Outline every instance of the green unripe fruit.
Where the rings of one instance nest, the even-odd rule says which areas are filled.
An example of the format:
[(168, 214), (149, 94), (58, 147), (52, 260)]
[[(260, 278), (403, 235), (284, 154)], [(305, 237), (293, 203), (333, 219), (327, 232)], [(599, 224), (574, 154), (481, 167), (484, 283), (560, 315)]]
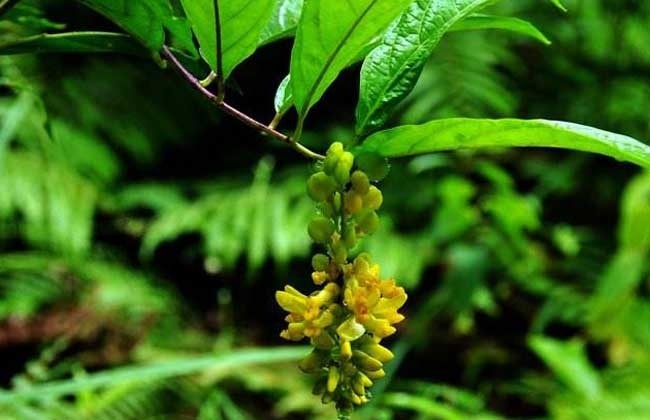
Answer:
[(333, 221), (325, 217), (321, 216), (316, 216), (309, 224), (308, 228), (308, 232), (310, 236), (315, 242), (324, 244), (330, 241), (331, 237), (335, 230), (335, 226)]
[(347, 184), (350, 179), (350, 172), (354, 164), (354, 156), (349, 152), (344, 152), (337, 163), (334, 172), (334, 178), (342, 185)]
[(379, 226), (379, 218), (375, 211), (367, 209), (360, 213), (357, 219), (359, 229), (367, 234), (371, 234), (375, 232)]
[(329, 268), (330, 260), (328, 256), (324, 254), (315, 254), (312, 258), (312, 266), (315, 271), (325, 271)]
[(378, 188), (374, 186), (370, 186), (368, 191), (364, 199), (364, 205), (369, 208), (375, 210), (379, 209), (383, 202), (383, 195)]
[(336, 191), (337, 186), (335, 180), (330, 177), (326, 173), (321, 171), (310, 176), (307, 183), (307, 190), (309, 195), (313, 200), (318, 202), (325, 201)]
[(365, 195), (368, 193), (370, 186), (369, 178), (364, 172), (357, 170), (352, 173), (351, 178), (352, 188), (360, 195)]

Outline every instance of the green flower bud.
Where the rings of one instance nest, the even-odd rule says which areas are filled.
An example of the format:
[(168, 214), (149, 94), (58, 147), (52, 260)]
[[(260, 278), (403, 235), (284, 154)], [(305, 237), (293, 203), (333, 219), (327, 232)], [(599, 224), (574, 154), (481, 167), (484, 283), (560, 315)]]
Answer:
[(384, 377), (385, 375), (385, 371), (382, 369), (380, 369), (376, 371), (366, 371), (365, 374), (369, 379), (374, 380), (380, 379)]
[(340, 358), (343, 360), (350, 360), (352, 356), (352, 350), (350, 341), (346, 340), (341, 341), (340, 352)]
[(343, 154), (344, 150), (344, 145), (340, 142), (333, 142), (329, 147), (326, 153), (327, 156), (331, 156), (330, 155), (339, 157)]
[(325, 365), (329, 359), (329, 353), (325, 351), (317, 350), (313, 350), (311, 353), (299, 362), (299, 367), (303, 372), (308, 373), (315, 373), (321, 370)]
[(330, 366), (328, 375), (327, 384), (327, 390), (329, 393), (333, 393), (336, 389), (338, 385), (340, 378), (340, 374), (339, 370), (337, 366)]
[(359, 350), (353, 350), (353, 360), (357, 365), (358, 367), (367, 372), (372, 372), (377, 371), (383, 368), (383, 364), (378, 360)]
[(360, 212), (357, 218), (358, 224), (359, 229), (366, 234), (372, 234), (378, 229), (379, 225), (379, 218), (375, 211), (367, 209), (361, 212)]
[(345, 244), (348, 249), (351, 249), (355, 247), (357, 243), (357, 238), (355, 226), (353, 222), (347, 225), (343, 233), (343, 240)]
[(334, 142), (329, 148), (326, 154), (326, 158), (323, 162), (323, 169), (325, 173), (329, 175), (333, 175), (337, 165), (344, 151), (342, 143), (338, 142)]
[(332, 201), (333, 207), (336, 212), (339, 212), (341, 208), (342, 202), (342, 198), (340, 193), (338, 192), (336, 192), (333, 197)]
[(358, 376), (360, 379), (363, 385), (367, 388), (372, 386), (373, 385), (373, 381), (365, 374), (362, 372), (358, 372)]
[(329, 176), (324, 172), (318, 172), (312, 175), (311, 175), (307, 182), (307, 190), (308, 194), (313, 200), (318, 202), (325, 201), (336, 191), (337, 186), (335, 180)]
[(311, 338), (311, 344), (318, 349), (329, 350), (333, 348), (336, 344), (334, 340), (329, 333), (325, 332)]
[(363, 384), (363, 380), (359, 374), (358, 374), (352, 379), (351, 383), (353, 391), (358, 395), (364, 395), (365, 393), (365, 388)]
[(354, 404), (357, 405), (361, 405), (362, 403), (361, 398), (351, 390), (348, 390), (346, 393), (346, 398)]
[(334, 255), (335, 262), (338, 264), (345, 264), (347, 260), (348, 251), (346, 247), (344, 242), (340, 241), (337, 241), (337, 242), (333, 244), (332, 250)]
[(354, 162), (354, 156), (349, 152), (344, 152), (338, 162), (334, 171), (334, 178), (342, 185), (347, 184), (350, 179), (350, 172), (353, 166)]
[[(334, 206), (329, 202), (320, 202), (318, 206), (319, 209), (321, 213), (325, 216), (329, 218), (333, 218), (336, 216), (337, 212), (334, 208)], [(338, 191), (337, 193), (334, 194), (338, 194)]]
[(321, 402), (324, 404), (328, 404), (333, 401), (333, 394), (326, 392), (322, 395)]
[(327, 255), (318, 253), (312, 257), (312, 266), (315, 271), (324, 271), (328, 270), (330, 262), (330, 258)]
[(393, 359), (394, 357), (393, 353), (385, 347), (377, 343), (373, 343), (371, 344), (366, 344), (361, 346), (360, 350), (366, 353), (372, 357), (384, 363), (389, 361)]
[(312, 389), (312, 394), (315, 395), (319, 395), (323, 394), (326, 390), (327, 380), (327, 375), (324, 375), (316, 381), (313, 388)]
[(308, 228), (308, 232), (310, 236), (315, 242), (320, 243), (328, 243), (331, 239), (331, 237), (335, 230), (335, 226), (332, 220), (322, 216), (316, 216), (310, 221)]
[(378, 188), (374, 186), (370, 186), (368, 191), (364, 198), (364, 206), (374, 210), (376, 210), (380, 208), (383, 202), (383, 195)]
[(357, 170), (352, 173), (351, 178), (352, 187), (358, 194), (363, 196), (368, 192), (370, 185), (369, 179), (367, 175), (363, 172), (359, 170)]

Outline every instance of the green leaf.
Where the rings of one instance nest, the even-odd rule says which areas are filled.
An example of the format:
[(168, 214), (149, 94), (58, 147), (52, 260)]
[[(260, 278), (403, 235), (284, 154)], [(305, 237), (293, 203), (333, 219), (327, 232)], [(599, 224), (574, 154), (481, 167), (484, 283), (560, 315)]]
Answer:
[(67, 32), (69, 33), (51, 34), (42, 34), (11, 41), (6, 43), (0, 44), (0, 54), (43, 53), (106, 53), (113, 52), (143, 56), (147, 56), (147, 51), (129, 35), (107, 32)]
[(478, 30), (491, 29), (497, 29), (511, 31), (537, 40), (547, 45), (551, 45), (551, 41), (537, 28), (531, 23), (525, 20), (513, 17), (478, 14), (474, 14), (459, 22), (450, 29), (450, 31)]
[[(222, 0), (219, 4), (219, 9), (222, 49), (222, 68), (224, 73), (223, 77), (227, 78), (237, 65), (243, 61), (255, 51), (261, 34), (273, 9), (273, 0)], [(217, 31), (214, 4), (214, 0), (182, 0), (183, 6), (200, 46), (201, 54), (212, 70), (217, 72)]]
[(393, 110), (413, 89), (427, 60), (445, 33), (464, 18), (493, 2), (492, 0), (415, 0), (385, 35), (379, 46), (368, 55), (361, 70), (360, 96), (356, 111), (356, 134), (362, 135), (380, 128), (386, 121)]
[(199, 373), (206, 370), (224, 372), (256, 364), (290, 362), (305, 356), (307, 351), (305, 347), (293, 347), (284, 347), (236, 350), (220, 355), (204, 355), (172, 360), (144, 365), (136, 365), (116, 368), (86, 375), (82, 377), (66, 380), (53, 381), (9, 391), (0, 391), (0, 403), (14, 402), (18, 400), (45, 400), (67, 395), (72, 395), (83, 391), (122, 384), (161, 380), (174, 377)]
[(30, 93), (22, 93), (6, 112), (4, 114), (0, 120), (0, 168), (4, 168), (4, 156), (9, 144), (9, 143), (16, 134), (23, 122), (35, 105), (35, 99)]
[(619, 227), (619, 245), (622, 250), (628, 250), (646, 254), (650, 251), (650, 173), (646, 173), (633, 179), (624, 192), (621, 205), (621, 221)]
[(562, 0), (548, 0), (559, 9), (564, 12), (567, 12), (568, 10), (563, 4), (561, 1)]
[(297, 26), (303, 6), (304, 0), (276, 0), (275, 7), (268, 22), (262, 32), (258, 44), (261, 45), (267, 44), (289, 36), (293, 35)]
[(561, 148), (601, 154), (623, 161), (631, 162), (643, 167), (650, 168), (650, 147), (630, 137), (572, 123), (546, 120), (486, 119), (453, 118), (436, 120), (420, 125), (410, 125), (398, 127), (373, 134), (360, 146), (355, 151), (356, 155), (365, 152), (374, 152), (387, 157), (396, 157), (430, 153), (438, 151), (492, 147), (542, 147)]
[(588, 360), (583, 342), (577, 340), (564, 342), (541, 336), (531, 336), (528, 341), (529, 346), (549, 367), (561, 381), (573, 391), (587, 398), (593, 399), (599, 396), (602, 391), (602, 386), (597, 372)]
[(132, 35), (146, 46), (150, 50), (157, 51), (161, 49), (165, 39), (164, 29), (163, 27), (166, 20), (171, 18), (171, 11), (170, 4), (165, 0), (77, 0), (102, 14)]
[(406, 0), (354, 0), (340, 1), (310, 0), (305, 3), (297, 31), (291, 59), (291, 83), (295, 104), (302, 122), (311, 107), (318, 101), (328, 87), (348, 64), (358, 56), (375, 37), (379, 36), (410, 2)]

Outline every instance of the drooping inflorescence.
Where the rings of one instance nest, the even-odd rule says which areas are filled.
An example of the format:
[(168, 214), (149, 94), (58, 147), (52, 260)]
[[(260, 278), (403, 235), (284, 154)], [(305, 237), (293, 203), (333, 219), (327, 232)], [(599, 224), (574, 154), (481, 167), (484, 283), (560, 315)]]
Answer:
[(278, 304), (289, 313), (286, 318), (288, 326), (280, 335), (287, 340), (298, 341), (308, 338), (315, 349), (298, 365), (304, 372), (318, 375), (314, 390), (315, 395), (322, 395), (323, 403), (334, 402), (340, 412), (348, 412), (355, 406), (367, 402), (371, 396), (368, 389), (374, 381), (384, 376), (383, 364), (393, 358), (393, 354), (379, 342), (384, 338), (396, 332), (394, 325), (405, 318), (398, 311), (408, 299), (404, 289), (396, 285), (395, 279), (381, 279), (379, 265), (372, 262), (370, 255), (363, 253), (348, 261), (360, 238), (375, 232), (379, 224), (377, 212), (383, 201), (382, 193), (362, 170), (354, 170), (354, 156), (338, 142), (332, 144), (318, 171), (309, 178), (307, 188), (310, 197), (317, 202), (318, 213), (310, 222), (308, 232), (312, 239), (326, 248), (326, 253), (315, 254), (312, 259), (313, 272), (312, 277), (313, 283), (321, 288), (307, 296), (289, 285), (275, 294)]

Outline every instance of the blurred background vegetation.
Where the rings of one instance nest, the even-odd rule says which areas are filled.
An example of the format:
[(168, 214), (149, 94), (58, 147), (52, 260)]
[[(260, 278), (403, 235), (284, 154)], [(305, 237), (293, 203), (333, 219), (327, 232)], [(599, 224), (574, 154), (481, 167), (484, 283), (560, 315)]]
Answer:
[[(310, 381), (291, 363), (206, 367), (187, 375), (164, 374), (138, 377), (138, 370), (111, 377), (100, 387), (63, 389), (37, 385), (140, 363), (234, 354), (243, 347), (264, 349), (284, 345), (278, 335), (284, 321), (272, 293), (288, 282), (307, 288), (310, 282), (308, 220), (313, 208), (303, 189), (310, 165), (301, 156), (260, 136), (211, 108), (172, 72), (161, 70), (153, 61), (112, 55), (20, 55), (0, 57), (0, 382), (5, 389), (38, 390), (32, 396), (0, 393), (1, 419), (103, 419), (198, 418), (202, 419), (331, 418), (334, 412), (310, 394)], [(370, 419), (413, 418), (474, 419), (482, 418), (650, 419), (650, 176), (629, 165), (598, 156), (556, 150), (520, 149), (435, 154), (392, 162), (392, 170), (382, 187), (386, 200), (381, 231), (366, 243), (387, 276), (394, 276), (408, 289), (407, 318), (391, 345), (397, 357), (375, 391), (375, 400), (356, 416)], [(501, 13), (531, 19), (554, 43), (548, 47), (504, 32), (461, 32), (448, 35), (432, 58), (417, 87), (399, 112), (397, 123), (415, 123), (442, 116), (547, 118), (579, 122), (650, 141), (650, 2), (639, 0), (565, 0), (568, 15), (539, 0), (511, 0), (494, 7)], [(266, 46), (237, 70), (228, 98), (239, 107), (267, 121), (273, 117), (273, 92), (288, 71), (290, 40)], [(99, 16), (71, 1), (25, 1), (0, 19), (0, 42), (68, 23), (68, 29), (114, 28)], [(311, 130), (304, 142), (321, 151), (332, 141), (351, 139), (359, 69), (355, 68), (345, 73), (314, 111)]]

